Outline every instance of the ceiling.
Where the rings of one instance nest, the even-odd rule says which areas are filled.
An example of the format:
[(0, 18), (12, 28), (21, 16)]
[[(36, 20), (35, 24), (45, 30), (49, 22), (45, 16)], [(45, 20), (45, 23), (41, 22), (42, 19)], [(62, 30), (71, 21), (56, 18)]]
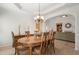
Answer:
[[(15, 12), (15, 13), (19, 11), (20, 14), (21, 12), (25, 13), (29, 16), (34, 17), (38, 15), (39, 9), (39, 3), (3, 3), (1, 4), (0, 5), (0, 12), (2, 13), (3, 12), (4, 14), (4, 11), (9, 10), (7, 11)], [(79, 5), (78, 3), (40, 3), (40, 14), (43, 16), (48, 18), (50, 15), (51, 14), (52, 14), (56, 13), (62, 9), (68, 8)], [(74, 10), (76, 10), (75, 8)]]
[[(30, 14), (35, 16), (38, 15), (39, 9), (39, 3), (14, 3), (15, 7), (16, 5), (18, 9), (19, 8), (21, 11), (28, 12)], [(45, 13), (49, 12), (49, 10), (52, 10), (50, 9), (55, 10), (57, 8), (61, 7), (62, 6), (66, 4), (64, 3), (40, 3), (40, 14), (44, 16)]]

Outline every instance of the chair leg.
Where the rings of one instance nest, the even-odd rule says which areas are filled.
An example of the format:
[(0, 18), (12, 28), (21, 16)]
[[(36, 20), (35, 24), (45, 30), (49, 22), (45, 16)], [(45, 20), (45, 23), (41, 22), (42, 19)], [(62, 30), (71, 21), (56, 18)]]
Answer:
[(53, 42), (53, 49), (55, 55), (55, 47)]
[(17, 54), (20, 55), (19, 51), (17, 51)]
[(16, 56), (16, 52), (15, 50), (15, 54)]
[(48, 44), (46, 44), (45, 49), (45, 54), (48, 54)]
[(15, 55), (20, 55), (19, 50), (17, 48), (15, 51)]
[(16, 48), (15, 51), (14, 55), (16, 55)]

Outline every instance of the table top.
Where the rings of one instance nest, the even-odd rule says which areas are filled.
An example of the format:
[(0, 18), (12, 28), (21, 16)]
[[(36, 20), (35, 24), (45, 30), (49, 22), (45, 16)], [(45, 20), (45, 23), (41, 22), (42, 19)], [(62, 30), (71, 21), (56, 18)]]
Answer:
[(39, 37), (35, 38), (34, 36), (30, 36), (29, 38), (25, 37), (19, 39), (18, 42), (26, 44), (32, 44), (41, 42), (41, 37)]
[[(38, 44), (45, 41), (46, 40), (40, 37), (41, 36), (37, 37), (31, 36), (29, 38), (25, 37), (19, 39), (18, 42), (29, 45), (29, 46), (33, 46), (36, 45), (34, 46), (38, 45), (40, 45)], [(46, 41), (48, 41), (47, 39)]]

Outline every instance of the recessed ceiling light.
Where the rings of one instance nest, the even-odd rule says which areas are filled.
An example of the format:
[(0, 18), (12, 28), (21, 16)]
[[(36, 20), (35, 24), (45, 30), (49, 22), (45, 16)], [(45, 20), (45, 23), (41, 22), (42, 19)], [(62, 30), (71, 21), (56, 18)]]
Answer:
[(68, 17), (68, 15), (62, 15), (62, 17)]

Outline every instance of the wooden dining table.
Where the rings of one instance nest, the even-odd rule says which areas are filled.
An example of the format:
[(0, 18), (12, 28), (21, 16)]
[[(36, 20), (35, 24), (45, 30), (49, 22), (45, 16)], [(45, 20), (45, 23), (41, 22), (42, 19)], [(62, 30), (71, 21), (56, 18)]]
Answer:
[[(27, 37), (23, 37), (23, 38), (21, 38), (17, 41), (24, 44), (24, 45), (27, 45), (30, 48), (30, 55), (32, 55), (32, 48), (41, 44), (40, 43), (43, 42), (41, 41), (41, 37), (34, 37), (34, 36), (30, 36), (28, 39)], [(43, 41), (44, 41), (44, 40)]]
[[(45, 40), (45, 39), (42, 39), (41, 36), (36, 36), (38, 37), (34, 36), (29, 36), (29, 38), (25, 37), (19, 39), (18, 42), (22, 43), (30, 48), (30, 55), (32, 55), (32, 51), (33, 47), (38, 46), (42, 43), (40, 42), (44, 42)], [(46, 40), (46, 41), (50, 41), (48, 40)]]

